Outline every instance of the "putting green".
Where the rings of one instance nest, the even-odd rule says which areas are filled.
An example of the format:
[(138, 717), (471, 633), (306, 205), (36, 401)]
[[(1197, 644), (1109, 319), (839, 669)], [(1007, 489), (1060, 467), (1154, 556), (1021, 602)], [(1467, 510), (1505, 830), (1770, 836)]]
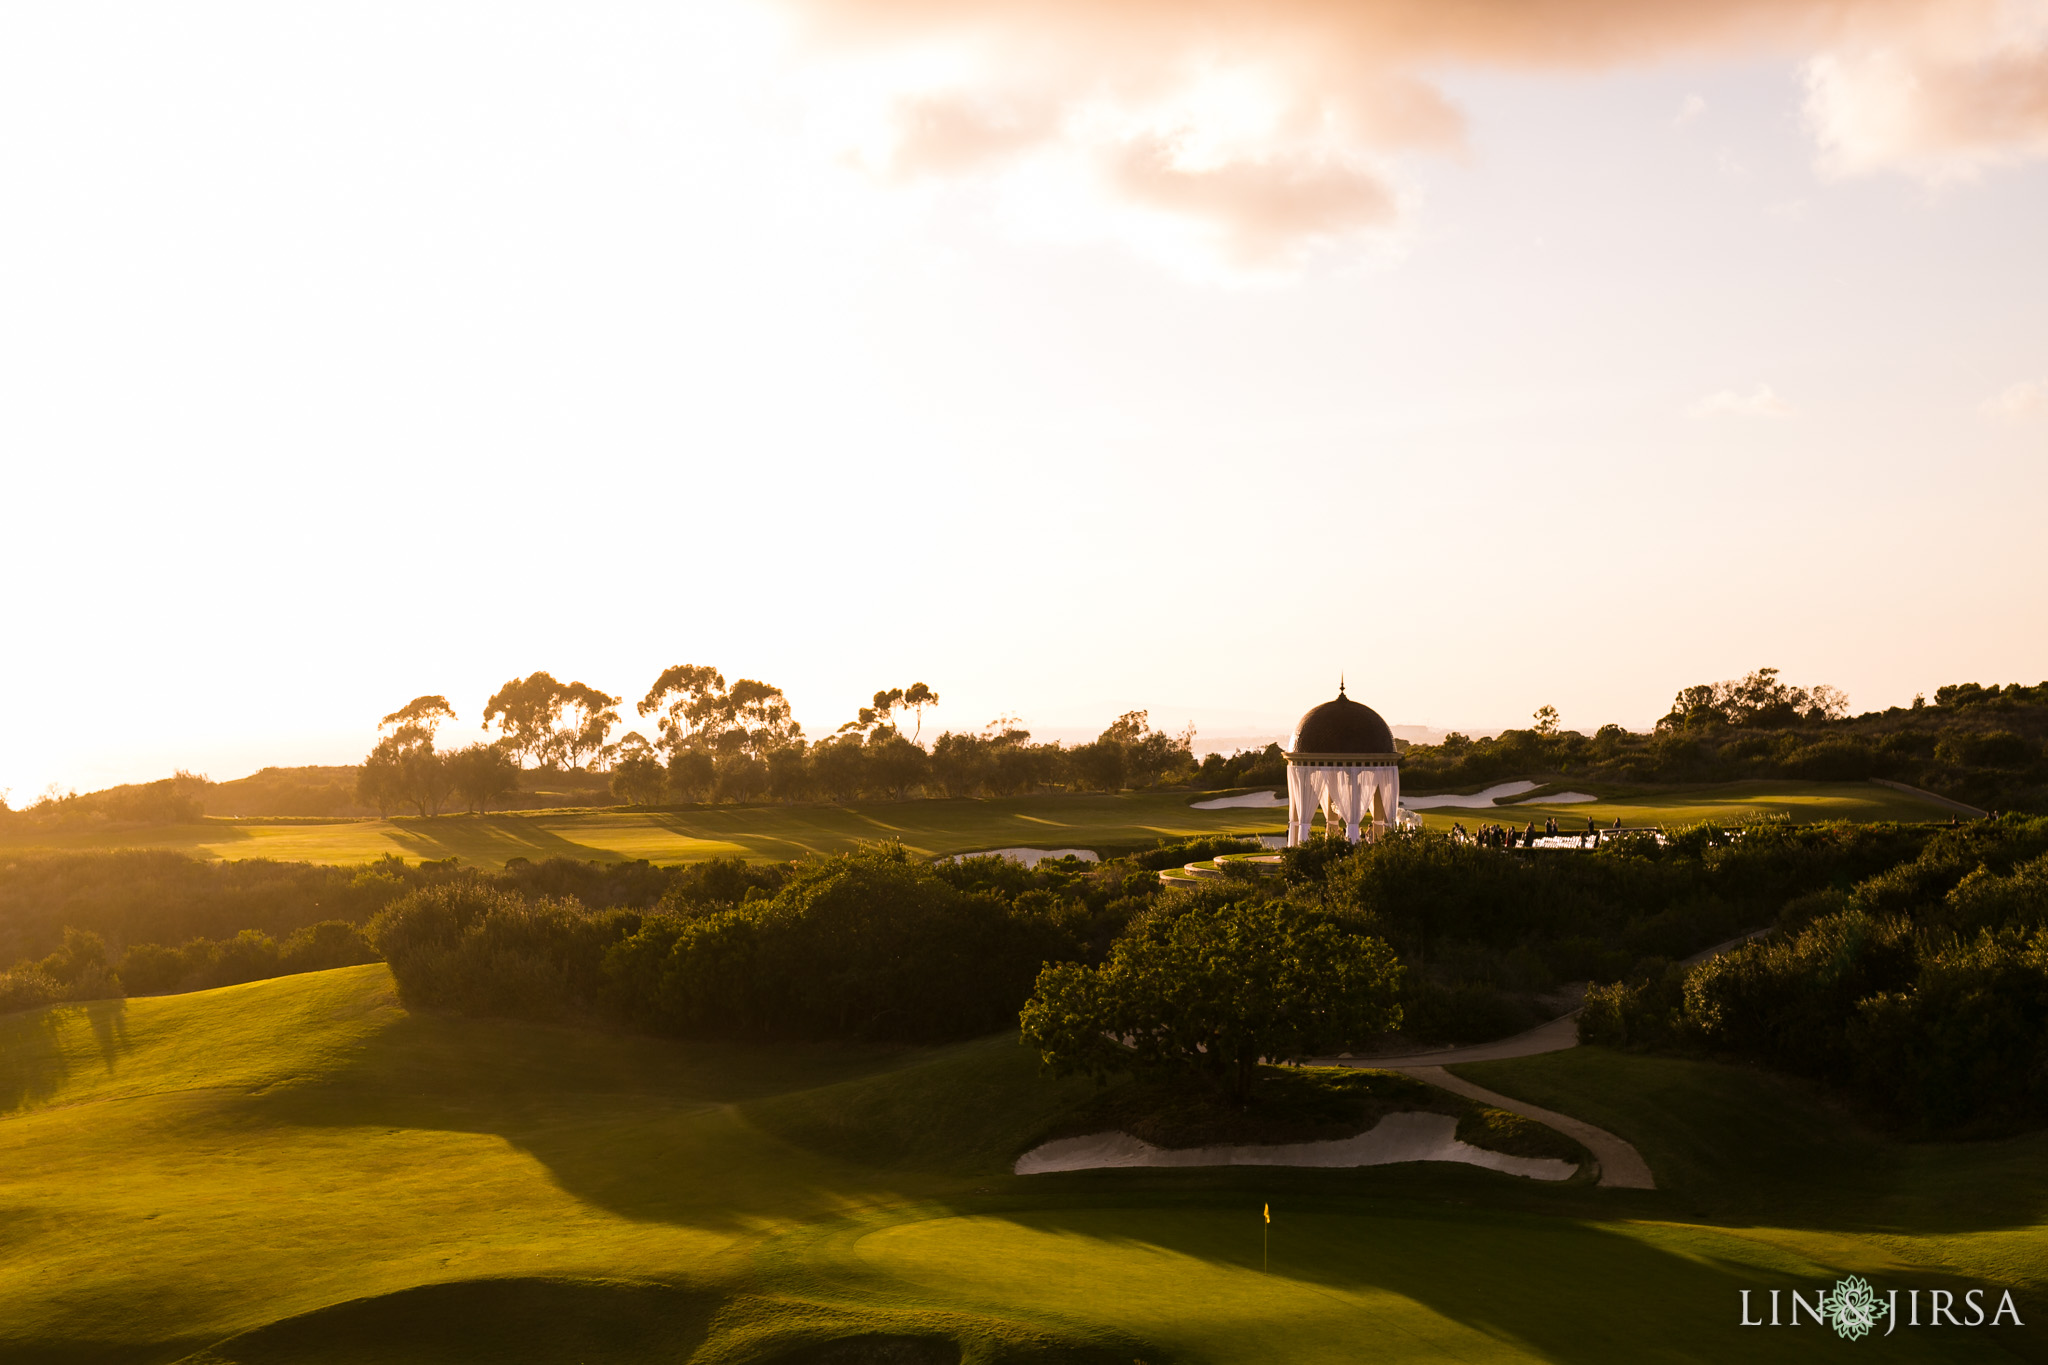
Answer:
[[(1006, 1037), (937, 1049), (714, 1046), (406, 1012), (380, 964), (177, 996), (61, 1007), (0, 1017), (0, 1360), (220, 1361), (772, 1362), (817, 1342), (863, 1335), (923, 1342), (960, 1343), (969, 1362), (1272, 1362), (1797, 1359), (1846, 1346), (1819, 1331), (1744, 1331), (1735, 1325), (1739, 1289), (1818, 1288), (1851, 1269), (1885, 1283), (1955, 1288), (1982, 1278), (2014, 1287), (2030, 1315), (2048, 1281), (2048, 1137), (1912, 1147), (1868, 1135), (1797, 1087), (1746, 1070), (1588, 1050), (1459, 1069), (1485, 1085), (1590, 1119), (1639, 1144), (1666, 1187), (1650, 1193), (1549, 1186), (1467, 1167), (1082, 1172), (1018, 1178), (1007, 1164), (1089, 1087), (1051, 1081)], [(1992, 1338), (1959, 1331), (1900, 1333), (1884, 1342), (1887, 1359), (1981, 1359)], [(2040, 1355), (2030, 1322), (1995, 1343)]]
[(1955, 812), (1937, 802), (1873, 783), (1814, 783), (1774, 780), (1649, 789), (1624, 795), (1604, 795), (1592, 802), (1547, 803), (1542, 800), (1468, 809), (1444, 807), (1418, 813), (1427, 829), (1448, 829), (1454, 823), (1494, 822), (1518, 826), (1555, 815), (1566, 833), (1583, 830), (1589, 818), (1605, 828), (1619, 818), (1626, 827), (1673, 827), (1703, 821), (1736, 823), (1748, 818), (1778, 816), (1799, 822), (1830, 820), (1919, 822), (1949, 819)]

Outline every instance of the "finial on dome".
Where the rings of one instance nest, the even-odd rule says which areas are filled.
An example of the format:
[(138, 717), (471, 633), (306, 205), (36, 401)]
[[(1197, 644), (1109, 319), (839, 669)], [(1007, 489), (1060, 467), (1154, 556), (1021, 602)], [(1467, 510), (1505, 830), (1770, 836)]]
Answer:
[(1344, 676), (1340, 671), (1340, 690), (1339, 694), (1342, 698), (1345, 694), (1345, 685)]

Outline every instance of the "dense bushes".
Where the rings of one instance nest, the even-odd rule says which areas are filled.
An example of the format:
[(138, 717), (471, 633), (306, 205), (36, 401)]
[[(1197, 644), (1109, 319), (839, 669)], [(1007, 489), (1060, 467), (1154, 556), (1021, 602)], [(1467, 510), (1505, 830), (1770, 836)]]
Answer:
[(265, 861), (204, 861), (167, 851), (122, 850), (112, 852), (10, 855), (0, 862), (0, 963), (41, 956), (56, 948), (67, 926), (99, 934), (113, 952), (137, 942), (180, 943), (196, 937), (229, 938), (248, 928), (281, 938), (324, 919), (362, 923), (397, 895), (444, 874), (389, 859), (355, 868)]
[(165, 851), (118, 851), (97, 853), (11, 855), (0, 861), (0, 963), (39, 958), (57, 948), (67, 926), (99, 934), (114, 956), (132, 943), (180, 944), (200, 936), (224, 941), (249, 928), (283, 941), (304, 927), (333, 920), (362, 925), (391, 901), (422, 887), (468, 877), (528, 898), (573, 897), (588, 906), (648, 909), (668, 898), (742, 900), (749, 885), (772, 890), (787, 872), (781, 865), (750, 866), (735, 858), (665, 869), (646, 862), (604, 863), (556, 858), (535, 862), (515, 857), (502, 872), (472, 872), (450, 862), (409, 864), (393, 857), (350, 868), (261, 860), (204, 861)]
[(570, 896), (529, 900), (476, 877), (418, 890), (389, 906), (371, 929), (409, 1004), (532, 1018), (613, 1017), (652, 1031), (687, 1037), (939, 1040), (989, 1032), (1012, 1024), (1042, 963), (1088, 956), (1115, 936), (1128, 914), (1128, 875), (1122, 871), (1030, 870), (989, 858), (936, 868), (891, 845), (782, 869), (750, 868), (736, 860), (694, 868), (650, 911), (592, 910)]
[(148, 942), (131, 946), (120, 957), (118, 969), (119, 982), (127, 995), (146, 995), (198, 990), (279, 976), (373, 962), (379, 957), (359, 927), (336, 919), (302, 927), (281, 943), (259, 930), (246, 930), (226, 940), (193, 939), (178, 948)]
[(627, 1015), (650, 1030), (697, 1037), (823, 1037), (937, 1040), (993, 1031), (1011, 1024), (1042, 962), (1073, 956), (1083, 948), (1076, 915), (1061, 904), (961, 888), (898, 850), (878, 850), (801, 866), (777, 895), (694, 917), (656, 916), (608, 952), (605, 964)]
[(1665, 966), (1592, 993), (1581, 1019), (1581, 1038), (1623, 1045), (1692, 1048), (1751, 1059), (1834, 1084), (1920, 1131), (1991, 1129), (2048, 1118), (2048, 1066), (2041, 1043), (2048, 1031), (2048, 820), (2005, 820), (1940, 832), (1912, 859), (1864, 879), (1847, 891), (1829, 890), (1792, 900), (1779, 918), (1779, 933), (1679, 973)]
[(640, 927), (641, 916), (630, 910), (591, 910), (572, 898), (528, 899), (495, 887), (480, 878), (465, 878), (413, 892), (381, 911), (369, 928), (371, 940), (390, 965), (405, 1001), (411, 1005), (481, 1014), (548, 1020), (571, 1018), (596, 1010), (606, 984), (602, 961), (607, 948)]
[(79, 1001), (118, 997), (123, 991), (109, 968), (105, 944), (97, 934), (67, 928), (60, 947), (39, 962), (23, 961), (0, 976), (0, 1013), (64, 1001)]

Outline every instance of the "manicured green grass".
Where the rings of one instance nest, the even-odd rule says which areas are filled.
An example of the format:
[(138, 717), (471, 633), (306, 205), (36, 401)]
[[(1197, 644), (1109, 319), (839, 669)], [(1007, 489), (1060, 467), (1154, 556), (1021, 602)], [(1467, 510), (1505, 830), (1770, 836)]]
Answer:
[[(608, 1033), (413, 1014), (396, 1004), (386, 968), (371, 965), (186, 995), (62, 1007), (0, 1018), (0, 1359), (14, 1362), (358, 1362), (797, 1362), (808, 1344), (864, 1335), (907, 1339), (892, 1360), (1014, 1362), (1686, 1361), (1779, 1360), (1853, 1348), (1904, 1360), (1984, 1358), (1986, 1333), (1921, 1331), (1851, 1348), (1818, 1331), (1738, 1330), (1737, 1289), (1816, 1288), (1851, 1268), (1887, 1284), (1943, 1285), (1974, 1276), (2013, 1285), (2031, 1314), (2048, 1284), (2048, 1231), (2041, 1226), (2048, 1139), (1913, 1148), (1870, 1135), (1802, 1090), (1743, 1070), (1587, 1050), (1460, 1070), (1485, 1084), (1590, 1118), (1639, 1143), (1667, 1188), (1649, 1193), (1539, 1184), (1473, 1168), (1410, 1166), (1351, 1171), (1243, 1169), (1008, 1175), (1011, 1158), (1090, 1091), (1046, 1080), (1007, 1038), (936, 1049), (684, 1045)], [(2032, 1323), (1997, 1342), (2039, 1358)], [(1262, 1271), (1260, 1206), (1271, 1203), (1270, 1267)]]
[(926, 800), (852, 805), (716, 806), (670, 810), (598, 810), (320, 822), (212, 819), (199, 824), (99, 832), (45, 833), (25, 824), (0, 825), (0, 848), (167, 848), (202, 857), (354, 864), (392, 855), (412, 860), (458, 857), (467, 865), (500, 866), (510, 857), (653, 861), (668, 864), (735, 855), (763, 861), (845, 851), (864, 840), (896, 839), (932, 857), (1011, 846), (1108, 849), (1150, 845), (1162, 838), (1278, 830), (1285, 821), (1266, 811), (1190, 809), (1188, 793), (1066, 794), (982, 800)]
[[(899, 839), (914, 851), (935, 857), (1005, 847), (1126, 849), (1193, 835), (1279, 833), (1285, 814), (1247, 809), (1193, 810), (1206, 793), (1150, 792), (1112, 795), (1072, 793), (984, 800), (928, 800), (850, 805), (716, 806), (666, 810), (592, 810), (345, 820), (209, 819), (199, 824), (104, 831), (49, 832), (24, 822), (0, 823), (0, 850), (162, 847), (201, 857), (354, 864), (394, 855), (411, 861), (457, 857), (469, 866), (498, 867), (511, 857), (649, 861), (670, 864), (737, 855), (761, 862), (844, 851), (864, 840)], [(1422, 812), (1427, 828), (1491, 821), (1519, 824), (1557, 814), (1567, 830), (1584, 828), (1587, 817), (1638, 827), (1781, 813), (1795, 820), (1946, 820), (1949, 811), (1896, 790), (1865, 783), (1820, 784), (1780, 781), (1647, 790), (1586, 803)]]
[(1588, 793), (1601, 797), (1597, 801), (1556, 804), (1537, 801), (1471, 809), (1440, 808), (1419, 813), (1427, 829), (1447, 829), (1454, 823), (1493, 822), (1520, 826), (1534, 820), (1540, 827), (1547, 816), (1556, 815), (1566, 833), (1582, 831), (1590, 817), (1605, 829), (1618, 817), (1626, 827), (1671, 827), (1705, 821), (1733, 823), (1756, 816), (1781, 816), (1799, 822), (1830, 820), (1922, 822), (1948, 819), (1954, 812), (1934, 802), (1873, 783), (1818, 783), (1772, 780), (1629, 791), (1604, 785)]

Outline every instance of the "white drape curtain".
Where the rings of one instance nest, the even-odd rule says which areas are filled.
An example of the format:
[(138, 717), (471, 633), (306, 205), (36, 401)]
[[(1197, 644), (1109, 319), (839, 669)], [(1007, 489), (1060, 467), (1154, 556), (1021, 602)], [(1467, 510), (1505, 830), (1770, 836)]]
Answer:
[(1399, 772), (1397, 767), (1352, 767), (1290, 764), (1288, 770), (1289, 808), (1288, 845), (1303, 843), (1310, 835), (1315, 813), (1322, 810), (1327, 830), (1342, 820), (1350, 842), (1358, 843), (1368, 827), (1390, 827), (1399, 817)]

